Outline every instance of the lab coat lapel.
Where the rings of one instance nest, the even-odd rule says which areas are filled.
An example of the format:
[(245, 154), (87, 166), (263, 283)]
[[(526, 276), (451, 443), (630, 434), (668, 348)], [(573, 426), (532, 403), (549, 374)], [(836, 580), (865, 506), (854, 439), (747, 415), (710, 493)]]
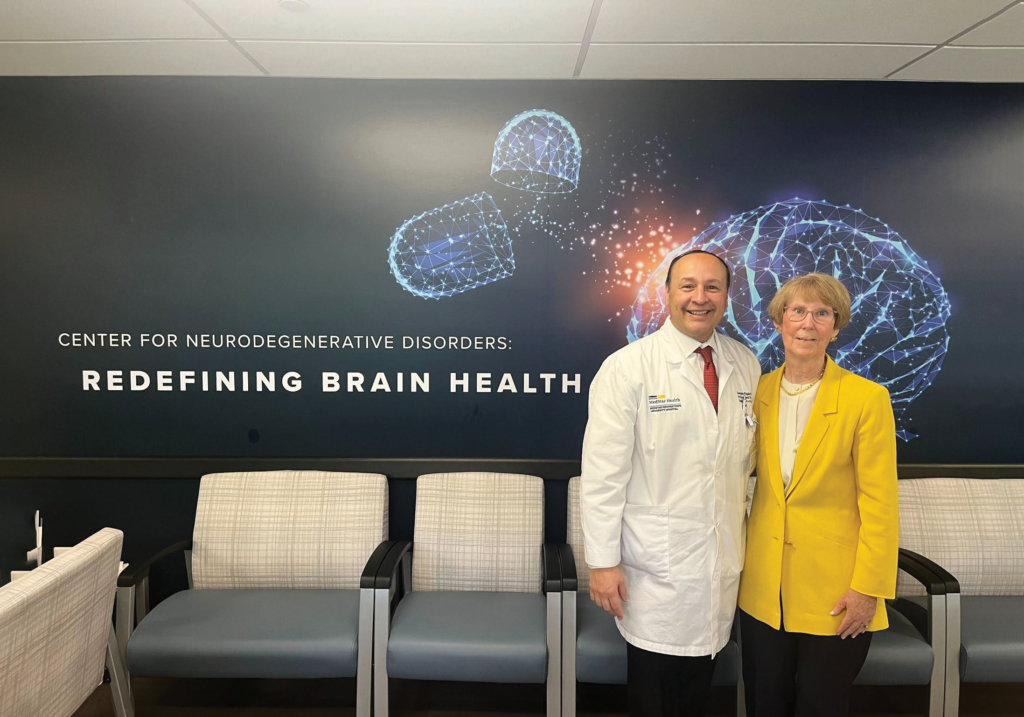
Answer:
[(840, 385), (840, 370), (831, 360), (827, 360), (826, 367), (814, 406), (801, 439), (794, 464), (793, 475), (787, 495), (791, 495), (806, 472), (815, 453), (830, 427), (829, 415), (836, 413), (838, 405), (838, 397)]
[(686, 361), (686, 357), (677, 337), (672, 333), (678, 330), (671, 324), (671, 320), (667, 319), (659, 332), (669, 364), (673, 366), (677, 371), (704, 394), (706, 395), (702, 376), (698, 376), (691, 370)]
[[(779, 408), (779, 393), (783, 369), (779, 369), (769, 376), (769, 382), (762, 394), (760, 399), (761, 405), (758, 418), (760, 434), (758, 440), (762, 442), (765, 448), (768, 465), (763, 468), (780, 504), (786, 500), (782, 480), (779, 450), (778, 418)], [(757, 472), (760, 479), (762, 468), (759, 464)]]
[(729, 378), (733, 373), (735, 367), (732, 358), (721, 348), (723, 344), (716, 336), (716, 344), (717, 350), (714, 357), (718, 379), (719, 389), (718, 404), (720, 413), (723, 406), (724, 398), (727, 394), (725, 388)]

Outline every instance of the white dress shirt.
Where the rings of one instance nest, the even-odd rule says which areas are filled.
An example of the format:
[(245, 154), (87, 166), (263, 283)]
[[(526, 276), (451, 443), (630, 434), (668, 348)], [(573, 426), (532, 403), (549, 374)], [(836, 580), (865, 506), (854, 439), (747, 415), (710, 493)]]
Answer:
[[(718, 372), (717, 364), (720, 359), (720, 353), (716, 337), (719, 333), (714, 331), (708, 341), (701, 343), (677, 330), (673, 335), (686, 358), (685, 361), (691, 372), (695, 371), (702, 383), (704, 374), (705, 362), (702, 354), (696, 352), (700, 349), (710, 346), (712, 350), (712, 362), (716, 364), (716, 376)], [(721, 397), (716, 396), (716, 400)]]
[(779, 420), (779, 448), (780, 466), (784, 488), (788, 490), (792, 477), (796, 455), (820, 386), (820, 380), (816, 381), (813, 387), (795, 396), (790, 396), (787, 392), (796, 392), (803, 384), (790, 383), (783, 375), (780, 386)]

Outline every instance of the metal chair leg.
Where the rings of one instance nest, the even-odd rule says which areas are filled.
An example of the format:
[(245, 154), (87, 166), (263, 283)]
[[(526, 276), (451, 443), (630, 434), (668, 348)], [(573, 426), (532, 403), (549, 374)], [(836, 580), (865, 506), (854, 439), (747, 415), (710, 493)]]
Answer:
[(561, 682), (562, 616), (561, 592), (549, 592), (546, 596), (546, 637), (548, 657), (546, 683), (547, 701), (546, 712), (548, 717), (561, 717), (561, 696), (562, 686)]
[(136, 589), (135, 600), (135, 605), (136, 621), (140, 622), (145, 618), (148, 613), (149, 605), (149, 588), (148, 575), (140, 580)]
[(114, 633), (118, 654), (118, 659), (125, 674), (125, 682), (124, 686), (125, 694), (130, 700), (131, 696), (131, 687), (130, 674), (128, 670), (127, 649), (129, 639), (135, 627), (136, 587), (116, 588), (115, 599), (115, 620)]
[(929, 600), (929, 632), (928, 639), (933, 651), (933, 666), (929, 688), (928, 717), (942, 717), (945, 711), (945, 699), (947, 671), (946, 666), (947, 619), (946, 608), (946, 595), (930, 595)]
[(946, 634), (945, 645), (946, 649), (945, 668), (945, 674), (944, 717), (958, 717), (959, 711), (960, 677), (961, 625), (961, 593), (946, 593)]
[(120, 657), (119, 645), (112, 626), (108, 633), (105, 661), (110, 678), (111, 695), (116, 717), (134, 717), (134, 709), (128, 687), (128, 676)]
[(371, 717), (373, 657), (374, 607), (374, 591), (370, 589), (360, 589), (360, 598), (357, 645), (357, 656), (356, 717)]
[(119, 655), (123, 664), (127, 666), (127, 644), (135, 625), (136, 587), (119, 587), (116, 591), (116, 602), (115, 631)]
[(373, 639), (374, 643), (373, 676), (373, 707), (374, 717), (388, 717), (389, 703), (389, 686), (387, 670), (387, 652), (390, 629), (390, 591), (385, 589), (374, 590), (374, 622)]
[(562, 717), (576, 717), (576, 652), (577, 630), (577, 591), (563, 591), (562, 598)]

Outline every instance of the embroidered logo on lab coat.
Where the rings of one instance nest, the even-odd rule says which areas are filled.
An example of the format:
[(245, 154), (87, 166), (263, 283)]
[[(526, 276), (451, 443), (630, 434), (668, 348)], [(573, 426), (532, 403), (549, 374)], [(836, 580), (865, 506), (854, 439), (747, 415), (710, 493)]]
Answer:
[(681, 399), (677, 398), (667, 397), (663, 394), (659, 395), (652, 395), (648, 396), (649, 413), (659, 413), (677, 411), (681, 409)]

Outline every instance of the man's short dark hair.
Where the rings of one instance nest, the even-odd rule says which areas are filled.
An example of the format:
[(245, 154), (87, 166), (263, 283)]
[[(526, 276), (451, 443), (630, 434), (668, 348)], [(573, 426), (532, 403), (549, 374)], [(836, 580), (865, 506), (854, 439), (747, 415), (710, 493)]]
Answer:
[(727, 292), (731, 286), (731, 270), (727, 262), (715, 253), (702, 249), (691, 249), (673, 258), (669, 266), (665, 281), (666, 287), (670, 287), (672, 270), (676, 262), (684, 257), (695, 254), (706, 254), (714, 257), (720, 261), (725, 268), (727, 280)]

